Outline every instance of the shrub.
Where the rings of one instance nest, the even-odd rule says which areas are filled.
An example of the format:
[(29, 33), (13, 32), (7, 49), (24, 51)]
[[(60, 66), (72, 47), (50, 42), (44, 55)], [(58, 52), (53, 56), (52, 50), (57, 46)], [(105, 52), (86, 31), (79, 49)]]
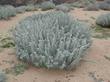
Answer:
[(99, 8), (103, 10), (110, 10), (110, 3), (102, 2), (99, 3)]
[(82, 8), (92, 4), (95, 4), (96, 2), (96, 0), (79, 0), (73, 3), (70, 4), (74, 7)]
[(2, 72), (0, 70), (0, 82), (6, 82), (6, 75)]
[(5, 6), (0, 6), (0, 19), (8, 19), (8, 18), (16, 15), (16, 9), (12, 6), (7, 5)]
[(80, 8), (85, 7), (80, 3), (82, 2), (78, 2), (78, 1), (70, 4), (72, 5), (70, 6)]
[(26, 10), (26, 6), (19, 6), (21, 7), (16, 7), (16, 12), (19, 13), (24, 13)]
[(36, 10), (34, 5), (31, 4), (26, 6), (26, 11), (35, 11)]
[(37, 11), (40, 7), (40, 4), (35, 4), (35, 8)]
[(62, 5), (57, 5), (56, 8), (56, 10), (65, 12), (69, 12), (71, 10), (70, 7), (64, 4), (60, 4)]
[(110, 0), (106, 0), (103, 2), (108, 3), (110, 4)]
[(38, 67), (52, 68), (55, 69), (71, 69), (75, 67), (75, 66), (80, 60), (84, 53), (89, 47), (91, 43), (89, 26), (84, 23), (80, 22), (79, 21), (74, 19), (66, 13), (59, 11), (53, 12), (48, 12), (44, 14), (38, 14), (28, 17), (19, 23), (13, 31), (14, 40), (16, 45), (16, 47), (17, 57), (21, 60), (26, 61), (24, 62), (29, 62)]
[(110, 13), (106, 13), (108, 14), (103, 14), (98, 17), (96, 21), (97, 24), (101, 26), (107, 27), (110, 26)]
[(99, 10), (99, 6), (96, 4), (91, 4), (87, 6), (87, 8), (86, 6), (84, 10), (93, 11), (98, 11)]
[(41, 3), (40, 8), (41, 6), (41, 9), (45, 11), (46, 10), (47, 10), (55, 8), (55, 4), (49, 1), (44, 1), (46, 2)]
[(80, 0), (80, 4), (81, 2), (84, 7), (85, 7), (91, 4), (95, 4), (96, 2), (96, 0)]

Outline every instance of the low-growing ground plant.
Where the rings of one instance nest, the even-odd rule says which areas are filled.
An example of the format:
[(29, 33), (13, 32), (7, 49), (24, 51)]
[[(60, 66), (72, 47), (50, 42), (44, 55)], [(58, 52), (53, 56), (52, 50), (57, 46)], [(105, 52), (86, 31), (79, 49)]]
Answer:
[(6, 82), (6, 78), (7, 80), (5, 73), (4, 74), (1, 70), (0, 72), (0, 82)]
[(103, 14), (98, 17), (96, 21), (96, 25), (97, 24), (104, 27), (110, 27), (110, 13), (106, 13), (108, 14)]
[(4, 70), (6, 74), (8, 74), (17, 75), (15, 76), (22, 74), (29, 68), (28, 64), (24, 63), (18, 63), (16, 64), (12, 67), (11, 68), (7, 68)]
[(6, 5), (4, 6), (0, 6), (0, 19), (10, 19), (8, 18), (12, 17), (16, 15), (16, 9), (12, 6)]
[(74, 18), (72, 18), (69, 14), (59, 11), (55, 11), (51, 12), (48, 12), (44, 14), (38, 14), (28, 17), (20, 22), (15, 28), (13, 31), (13, 36), (16, 46), (16, 54), (19, 59), (24, 61), (27, 62), (31, 63), (37, 67), (41, 67), (57, 69), (71, 69), (75, 67), (81, 59), (84, 54), (85, 56), (85, 51), (90, 47), (91, 43), (91, 36), (90, 27), (84, 23), (79, 21)]
[(99, 2), (99, 8), (103, 10), (110, 10), (110, 3), (103, 1), (104, 2)]
[(49, 10), (55, 8), (55, 4), (54, 3), (49, 1), (44, 1), (46, 2), (41, 3), (40, 8), (45, 11), (45, 10)]
[(6, 35), (0, 35), (0, 48), (7, 48), (14, 47), (15, 46), (14, 42), (10, 36)]
[(94, 38), (103, 39), (109, 39), (110, 37), (110, 32), (109, 28), (103, 28), (103, 26), (96, 25), (92, 27), (94, 27), (94, 32), (93, 36)]

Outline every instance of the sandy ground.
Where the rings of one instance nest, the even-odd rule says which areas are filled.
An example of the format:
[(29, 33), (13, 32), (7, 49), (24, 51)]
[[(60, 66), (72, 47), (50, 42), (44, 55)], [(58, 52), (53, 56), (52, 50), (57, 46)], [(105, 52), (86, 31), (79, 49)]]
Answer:
[[(25, 70), (25, 72), (24, 73), (17, 76), (14, 75), (9, 73), (8, 75), (7, 73), (9, 80), (8, 78), (8, 82), (110, 82), (110, 59), (107, 57), (110, 57), (110, 39), (106, 40), (102, 39), (93, 39), (93, 43), (87, 54), (82, 60), (77, 68), (71, 71), (51, 70), (39, 68), (37, 68), (30, 66), (29, 69)], [(15, 50), (13, 49), (5, 49), (1, 52), (0, 53), (0, 69), (6, 69), (12, 67), (17, 63), (19, 62), (16, 58), (15, 54)], [(75, 10), (70, 12), (70, 14), (72, 14), (80, 20), (84, 20), (84, 21), (88, 20), (90, 24), (91, 23), (94, 24), (94, 20), (96, 20), (90, 17), (92, 17), (96, 18), (98, 16), (103, 13), (107, 13), (104, 11), (98, 11), (100, 12), (94, 11), (82, 11), (82, 9), (75, 9)], [(13, 19), (9, 21), (0, 21), (0, 32), (3, 33), (4, 33), (8, 32), (11, 28), (13, 26), (19, 22), (19, 21), (27, 16), (29, 16), (33, 14), (33, 12), (28, 12), (24, 14), (20, 14), (16, 16), (18, 17), (11, 18)], [(9, 62), (13, 62), (14, 63), (9, 63)], [(36, 11), (35, 13), (37, 13)]]

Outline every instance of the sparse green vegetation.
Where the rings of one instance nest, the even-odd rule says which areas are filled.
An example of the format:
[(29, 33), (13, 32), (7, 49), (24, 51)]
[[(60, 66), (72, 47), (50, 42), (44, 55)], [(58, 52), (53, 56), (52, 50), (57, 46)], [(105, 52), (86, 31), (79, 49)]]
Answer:
[(70, 5), (60, 4), (62, 5), (57, 5), (56, 8), (57, 11), (69, 12), (71, 10), (69, 6)]
[(110, 38), (110, 32), (109, 28), (104, 28), (98, 25), (96, 25), (94, 29), (95, 32), (93, 36), (95, 38), (106, 39)]
[(6, 69), (5, 68), (5, 72), (8, 74), (11, 74), (16, 75), (23, 74), (25, 71), (26, 70), (29, 68), (27, 64), (23, 63), (17, 63), (19, 64), (15, 64), (13, 67)]
[(6, 35), (0, 35), (0, 48), (7, 48), (14, 47), (15, 46), (14, 42), (10, 36)]

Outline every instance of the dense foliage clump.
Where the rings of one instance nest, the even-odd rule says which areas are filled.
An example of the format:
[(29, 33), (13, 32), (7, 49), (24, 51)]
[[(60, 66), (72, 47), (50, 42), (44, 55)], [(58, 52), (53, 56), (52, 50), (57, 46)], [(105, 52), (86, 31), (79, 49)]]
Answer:
[(25, 7), (26, 11), (34, 11), (38, 9), (36, 8), (35, 7), (35, 6), (31, 4), (30, 4), (26, 6)]
[(16, 49), (17, 57), (21, 60), (26, 61), (24, 62), (29, 62), (38, 67), (42, 67), (58, 69), (70, 69), (74, 68), (76, 64), (80, 61), (81, 57), (83, 56), (85, 51), (90, 47), (91, 43), (91, 36), (89, 28), (89, 26), (73, 18), (66, 13), (59, 11), (53, 11), (55, 12), (50, 12), (43, 14), (38, 14), (28, 17), (19, 23), (16, 27), (13, 32), (14, 40), (16, 45)]
[(1, 71), (0, 72), (0, 82), (6, 82), (6, 78), (7, 79), (5, 74)]
[(57, 11), (69, 12), (71, 9), (71, 7), (69, 5), (65, 4), (60, 4), (62, 5), (57, 5), (56, 8)]
[(4, 6), (0, 6), (0, 19), (9, 19), (11, 17), (16, 15), (16, 9), (12, 6), (6, 5)]
[(46, 1), (42, 3), (41, 4), (40, 6), (42, 10), (47, 10), (55, 8), (55, 4), (54, 3), (49, 1)]
[(76, 2), (70, 3), (73, 7), (83, 8), (88, 6), (92, 4), (95, 4), (96, 2), (96, 0), (76, 0)]
[(21, 7), (16, 7), (16, 12), (19, 13), (24, 13), (26, 10), (26, 6), (19, 6)]
[(109, 0), (106, 0), (102, 2), (99, 2), (99, 8), (103, 10), (110, 10), (110, 4)]
[(107, 27), (110, 26), (110, 13), (106, 13), (108, 14), (103, 14), (98, 17), (96, 21), (97, 24), (101, 26)]

